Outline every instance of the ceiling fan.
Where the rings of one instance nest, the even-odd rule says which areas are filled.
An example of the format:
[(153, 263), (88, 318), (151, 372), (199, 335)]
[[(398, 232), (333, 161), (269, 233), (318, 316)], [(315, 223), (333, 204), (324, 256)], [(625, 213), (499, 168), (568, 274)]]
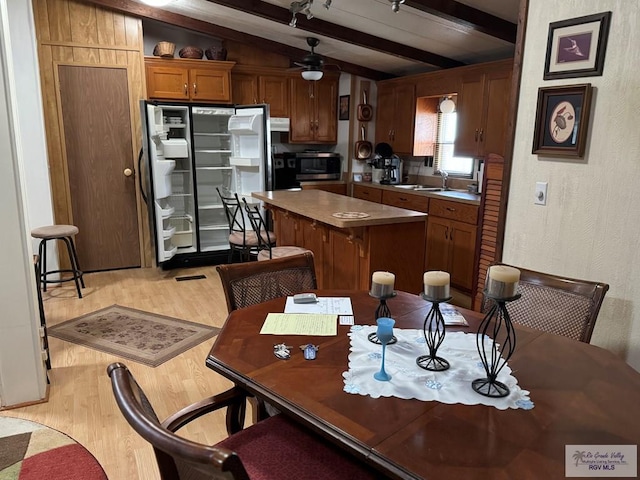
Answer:
[[(293, 62), (297, 67), (301, 69), (301, 75), (305, 80), (316, 81), (322, 78), (325, 65), (323, 57), (315, 52), (315, 47), (319, 46), (319, 39), (312, 37), (307, 37), (306, 41), (310, 48), (310, 52), (306, 55), (303, 58), (300, 62)], [(332, 64), (330, 66), (338, 66)]]

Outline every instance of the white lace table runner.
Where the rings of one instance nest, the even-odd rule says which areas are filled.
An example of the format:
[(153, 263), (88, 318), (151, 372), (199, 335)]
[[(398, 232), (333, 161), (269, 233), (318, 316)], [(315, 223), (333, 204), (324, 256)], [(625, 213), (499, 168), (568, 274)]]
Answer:
[[(422, 329), (393, 329), (398, 342), (386, 347), (385, 371), (393, 377), (389, 382), (378, 381), (373, 378), (374, 373), (380, 370), (382, 347), (369, 341), (367, 335), (377, 330), (375, 326), (356, 325), (351, 328), (350, 339), (349, 370), (343, 373), (345, 391), (353, 394), (368, 395), (374, 398), (392, 396), (407, 399), (416, 399), (426, 401), (437, 401), (449, 404), (461, 403), (467, 405), (481, 404), (495, 407), (502, 410), (509, 408), (531, 409), (535, 406), (528, 396), (530, 392), (520, 388), (508, 365), (504, 367), (498, 376), (498, 380), (508, 386), (511, 394), (502, 398), (489, 398), (475, 392), (471, 386), (472, 381), (479, 378), (487, 378), (476, 347), (476, 334), (460, 332), (447, 332), (444, 341), (438, 350), (437, 355), (449, 361), (450, 369), (440, 372), (432, 372), (421, 368), (415, 363), (418, 356), (429, 354)], [(487, 342), (492, 341), (486, 336)]]

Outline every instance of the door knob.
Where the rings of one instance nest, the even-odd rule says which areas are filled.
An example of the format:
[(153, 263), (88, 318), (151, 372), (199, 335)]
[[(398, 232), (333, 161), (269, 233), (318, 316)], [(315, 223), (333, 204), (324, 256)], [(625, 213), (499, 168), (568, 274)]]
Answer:
[(123, 172), (126, 177), (130, 177), (133, 173), (133, 170), (129, 168), (125, 168)]

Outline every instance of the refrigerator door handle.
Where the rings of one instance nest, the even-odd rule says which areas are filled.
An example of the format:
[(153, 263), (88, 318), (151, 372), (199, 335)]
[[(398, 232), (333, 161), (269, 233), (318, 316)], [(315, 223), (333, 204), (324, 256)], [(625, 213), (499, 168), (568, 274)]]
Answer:
[[(146, 194), (144, 190), (142, 175), (138, 175), (138, 178), (139, 186), (142, 198), (146, 205), (147, 203), (148, 205), (148, 199)], [(141, 168), (143, 156), (144, 152), (142, 147), (139, 152), (138, 159), (138, 172), (142, 172)]]

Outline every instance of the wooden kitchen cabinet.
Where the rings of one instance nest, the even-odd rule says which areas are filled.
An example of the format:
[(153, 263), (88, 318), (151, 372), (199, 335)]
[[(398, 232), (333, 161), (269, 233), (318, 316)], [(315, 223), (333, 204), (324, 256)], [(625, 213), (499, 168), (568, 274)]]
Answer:
[(415, 83), (395, 82), (379, 82), (378, 87), (375, 143), (389, 143), (395, 154), (413, 154), (413, 143), (415, 112)]
[(168, 59), (146, 58), (145, 63), (147, 90), (147, 96), (151, 99), (222, 103), (232, 103), (231, 88), (231, 70), (235, 62), (180, 59)]
[(291, 75), (280, 69), (272, 69), (255, 67), (235, 66), (231, 74), (232, 94), (233, 103), (242, 105), (259, 104), (268, 104), (270, 108), (270, 116), (288, 118), (290, 114), (289, 109)]
[(429, 201), (429, 197), (423, 195), (419, 195), (408, 193), (405, 191), (398, 191), (382, 190), (382, 199), (381, 203), (401, 208), (428, 213)]
[(462, 290), (470, 292), (473, 286), (473, 275), (475, 263), (475, 259), (478, 213), (478, 207), (449, 200), (431, 199), (429, 207), (429, 218), (427, 224), (427, 232), (425, 266), (426, 270), (440, 270), (449, 272), (451, 276), (451, 285)]
[(337, 138), (338, 76), (330, 75), (325, 74), (320, 81), (308, 81), (296, 76), (291, 79), (291, 91), (290, 116), (291, 120), (289, 136), (289, 143), (324, 144), (337, 144)]
[(457, 100), (457, 134), (454, 146), (456, 156), (485, 157), (489, 152), (504, 156), (507, 127), (507, 118), (511, 87), (512, 62), (510, 60), (484, 65), (476, 69), (471, 69), (463, 74)]
[(360, 199), (378, 203), (382, 203), (382, 190), (371, 186), (357, 183), (353, 183), (352, 197)]

